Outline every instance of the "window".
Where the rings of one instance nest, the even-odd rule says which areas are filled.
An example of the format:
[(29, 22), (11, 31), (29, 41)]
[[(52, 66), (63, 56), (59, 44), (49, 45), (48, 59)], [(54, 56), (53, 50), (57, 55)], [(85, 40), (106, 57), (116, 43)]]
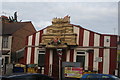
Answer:
[(89, 75), (85, 78), (99, 78), (99, 76), (97, 75)]
[(76, 62), (80, 62), (81, 63), (81, 67), (84, 67), (85, 61), (85, 52), (77, 52), (76, 61)]
[(85, 52), (77, 52), (77, 55), (85, 55)]
[(107, 76), (103, 75), (102, 78), (109, 78), (111, 77)]
[(3, 48), (8, 48), (8, 36), (3, 36)]
[(45, 51), (39, 51), (38, 56), (38, 66), (40, 66), (40, 67), (44, 66), (45, 62)]
[(4, 61), (3, 57), (2, 60), (2, 66), (4, 62)]
[(5, 57), (5, 64), (8, 64), (9, 62), (9, 57)]

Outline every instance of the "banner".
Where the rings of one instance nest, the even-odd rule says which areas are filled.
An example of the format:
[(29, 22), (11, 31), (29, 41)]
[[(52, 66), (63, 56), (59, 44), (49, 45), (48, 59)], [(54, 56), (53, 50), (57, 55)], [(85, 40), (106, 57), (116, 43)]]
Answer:
[(64, 75), (65, 77), (74, 78), (81, 78), (83, 73), (83, 68), (77, 67), (65, 67), (64, 71)]

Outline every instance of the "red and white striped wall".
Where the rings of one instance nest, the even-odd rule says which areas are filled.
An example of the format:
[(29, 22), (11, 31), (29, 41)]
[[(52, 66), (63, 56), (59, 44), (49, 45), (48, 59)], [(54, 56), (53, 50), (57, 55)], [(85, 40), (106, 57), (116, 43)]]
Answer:
[[(92, 48), (94, 51), (95, 52), (86, 54), (85, 67), (86, 65), (85, 69), (88, 70), (90, 66), (91, 67), (94, 68), (91, 70), (97, 70), (98, 72), (98, 69), (100, 73), (109, 74), (113, 74), (114, 71), (116, 67), (117, 53), (117, 36), (115, 35), (108, 35), (96, 33), (86, 29), (82, 28), (78, 26), (76, 26), (78, 27), (74, 26), (74, 33), (78, 34), (77, 35), (77, 40), (76, 40), (78, 45), (79, 45), (76, 51), (76, 49), (73, 50), (75, 51), (71, 50), (73, 52), (69, 52), (71, 53), (73, 53), (72, 55), (73, 56), (73, 60), (70, 61), (74, 61), (75, 63), (77, 51), (84, 49), (86, 50), (90, 48)], [(102, 62), (98, 62), (94, 61), (99, 57), (102, 57)], [(69, 53), (68, 52), (68, 54), (67, 58), (69, 59), (69, 57), (68, 57), (69, 55), (71, 56)]]
[[(113, 74), (114, 71), (116, 67), (117, 53), (117, 36), (115, 35), (110, 35), (100, 34), (83, 28), (79, 26), (73, 25), (73, 30), (77, 35), (76, 42), (78, 46), (77, 48), (74, 48), (67, 50), (65, 55), (63, 56), (66, 56), (64, 60), (67, 62), (76, 62), (76, 58), (77, 52), (81, 50), (85, 52), (85, 70), (99, 70), (99, 73), (109, 74)], [(27, 37), (26, 44), (27, 45), (25, 49), (25, 64), (38, 64), (38, 59), (37, 50), (40, 49), (39, 44), (41, 43), (42, 35), (46, 33), (46, 29), (47, 28), (43, 29), (34, 34)], [(47, 66), (45, 68), (45, 74), (47, 74), (52, 75), (52, 71), (54, 71), (52, 67), (55, 61), (54, 60), (55, 56), (54, 58), (53, 50), (49, 49), (44, 49), (46, 50), (45, 63)], [(102, 62), (97, 62), (95, 58), (102, 57)], [(93, 52), (86, 52), (87, 49), (93, 49)]]
[(44, 32), (44, 30), (41, 30), (36, 33), (34, 33), (34, 34), (27, 37), (26, 42), (25, 55), (25, 62), (24, 60), (25, 64), (37, 64), (38, 63), (38, 59), (37, 50), (40, 48), (38, 47), (41, 42), (42, 36), (42, 35)]

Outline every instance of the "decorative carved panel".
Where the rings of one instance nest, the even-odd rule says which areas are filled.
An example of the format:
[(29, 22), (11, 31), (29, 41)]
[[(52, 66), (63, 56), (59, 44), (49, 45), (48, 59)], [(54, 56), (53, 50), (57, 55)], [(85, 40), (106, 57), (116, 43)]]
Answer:
[[(52, 21), (52, 25), (47, 27), (47, 31), (45, 35), (44, 33), (42, 36), (42, 43), (39, 44), (44, 45), (47, 47), (49, 47), (53, 48), (58, 47), (63, 48), (69, 46), (77, 45), (76, 42), (76, 40), (77, 34), (73, 33), (73, 27), (70, 23), (70, 17), (68, 16), (63, 17), (65, 18), (54, 18)], [(56, 40), (54, 39), (59, 40), (59, 44), (58, 45), (57, 41), (54, 41)]]

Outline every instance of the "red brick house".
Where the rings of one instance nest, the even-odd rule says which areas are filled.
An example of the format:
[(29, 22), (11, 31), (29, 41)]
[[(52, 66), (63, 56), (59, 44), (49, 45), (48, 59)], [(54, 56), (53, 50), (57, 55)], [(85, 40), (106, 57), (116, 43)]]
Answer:
[(2, 63), (3, 65), (9, 63), (15, 62), (15, 59), (16, 55), (15, 55), (17, 50), (19, 50), (25, 47), (25, 41), (27, 36), (32, 34), (36, 32), (36, 31), (33, 25), (30, 21), (28, 22), (9, 22), (7, 17), (1, 16), (1, 21), (0, 21), (2, 25), (0, 26), (2, 29), (2, 36), (1, 34), (0, 38), (2, 42), (2, 51), (1, 49), (2, 53)]

